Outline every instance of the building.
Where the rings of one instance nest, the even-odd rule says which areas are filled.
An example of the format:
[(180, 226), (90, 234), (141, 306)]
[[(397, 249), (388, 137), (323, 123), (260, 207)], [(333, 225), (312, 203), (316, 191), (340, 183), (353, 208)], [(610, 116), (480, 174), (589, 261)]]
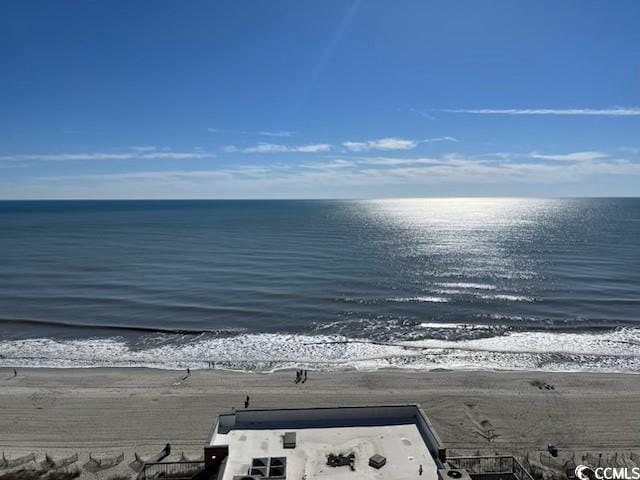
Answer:
[(423, 410), (417, 405), (399, 405), (395, 406), (376, 406), (263, 410), (247, 409), (218, 417), (206, 444), (204, 461), (210, 478), (221, 480), (362, 480), (366, 479), (387, 480), (531, 480), (530, 476), (513, 457), (471, 457), (447, 459), (446, 452)]

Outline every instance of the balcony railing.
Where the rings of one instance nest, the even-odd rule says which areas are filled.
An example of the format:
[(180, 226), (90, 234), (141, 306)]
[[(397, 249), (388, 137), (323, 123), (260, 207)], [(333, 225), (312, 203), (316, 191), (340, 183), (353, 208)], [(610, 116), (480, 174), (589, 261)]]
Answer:
[(159, 480), (163, 479), (178, 480), (187, 480), (192, 478), (205, 469), (205, 465), (204, 461), (168, 462), (145, 463), (136, 480)]
[(518, 480), (534, 480), (527, 470), (526, 470), (514, 456), (467, 456), (465, 457), (448, 457), (447, 462), (450, 467), (456, 469), (465, 469), (472, 477), (484, 475), (499, 475), (510, 474)]

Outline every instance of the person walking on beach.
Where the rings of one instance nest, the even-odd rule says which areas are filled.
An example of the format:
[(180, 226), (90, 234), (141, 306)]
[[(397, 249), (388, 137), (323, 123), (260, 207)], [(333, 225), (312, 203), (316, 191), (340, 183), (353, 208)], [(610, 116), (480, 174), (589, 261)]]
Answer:
[(14, 377), (17, 377), (17, 369), (14, 368), (13, 370), (14, 374)]
[(191, 368), (187, 367), (187, 376), (190, 376), (190, 369)]
[(305, 368), (304, 373), (304, 378), (303, 383), (307, 381), (307, 372), (308, 372)]
[(245, 405), (245, 409), (249, 407), (250, 402), (250, 398), (249, 395), (247, 395), (245, 400), (244, 407)]

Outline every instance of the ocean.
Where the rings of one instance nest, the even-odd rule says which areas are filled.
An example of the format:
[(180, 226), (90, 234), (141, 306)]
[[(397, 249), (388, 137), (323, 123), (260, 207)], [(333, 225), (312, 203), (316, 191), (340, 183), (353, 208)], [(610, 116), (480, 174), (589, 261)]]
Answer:
[(303, 366), (310, 369), (374, 369), (388, 367), (415, 369), (490, 369), (570, 371), (640, 372), (640, 199), (405, 199), (342, 201), (0, 201), (0, 365), (61, 367), (144, 366), (159, 368), (208, 368), (212, 360), (219, 369), (266, 371)]

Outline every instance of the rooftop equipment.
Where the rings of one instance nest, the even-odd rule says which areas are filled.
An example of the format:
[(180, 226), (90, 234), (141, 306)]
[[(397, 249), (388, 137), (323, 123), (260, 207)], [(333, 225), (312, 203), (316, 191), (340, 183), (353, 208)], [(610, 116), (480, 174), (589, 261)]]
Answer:
[(387, 459), (383, 456), (379, 454), (375, 454), (369, 458), (369, 466), (374, 467), (372, 468), (378, 469), (382, 468), (386, 463)]
[(336, 455), (332, 453), (327, 456), (327, 465), (332, 467), (349, 466), (352, 471), (355, 471), (355, 455), (353, 452), (346, 455), (341, 453)]
[(438, 480), (472, 480), (471, 477), (467, 471), (463, 469), (439, 469), (437, 472), (438, 476)]
[(288, 449), (292, 449), (296, 447), (296, 432), (285, 432), (283, 438), (283, 448)]
[[(286, 478), (286, 457), (261, 457), (252, 459), (252, 464), (247, 479), (259, 478), (262, 479), (282, 479)], [(244, 476), (238, 476), (238, 478), (234, 477), (234, 480), (243, 480)]]

